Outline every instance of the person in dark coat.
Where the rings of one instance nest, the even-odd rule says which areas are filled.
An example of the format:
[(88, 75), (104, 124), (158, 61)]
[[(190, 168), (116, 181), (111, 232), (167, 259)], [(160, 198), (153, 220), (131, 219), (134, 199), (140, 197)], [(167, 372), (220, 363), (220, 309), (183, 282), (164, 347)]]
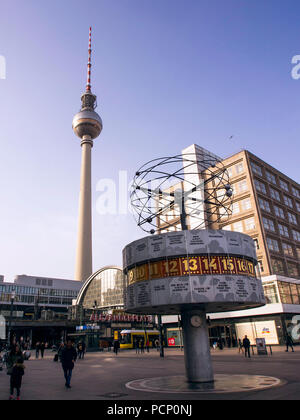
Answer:
[(40, 346), (40, 342), (37, 342), (35, 346), (36, 353), (36, 357), (38, 360), (39, 356)]
[(293, 348), (294, 343), (291, 336), (289, 335), (291, 334), (287, 334), (286, 337), (286, 352), (290, 351), (289, 350), (289, 346), (290, 348), (291, 346), (292, 352), (294, 352), (294, 346)]
[(40, 345), (41, 358), (43, 359), (44, 355), (45, 348), (45, 344), (43, 341)]
[(140, 344), (141, 353), (144, 353), (144, 343), (145, 345), (144, 340), (145, 339), (141, 339)]
[(251, 344), (249, 339), (248, 338), (246, 334), (243, 340), (243, 346), (245, 350), (245, 356), (246, 358), (248, 354), (249, 359), (251, 357), (250, 354), (250, 348)]
[(22, 364), (24, 360), (23, 355), (18, 345), (17, 345), (13, 347), (9, 353), (6, 361), (7, 373), (9, 375), (11, 375), (14, 366), (17, 362), (18, 359), (22, 359)]
[(72, 374), (74, 367), (75, 362), (77, 358), (77, 353), (75, 349), (71, 340), (68, 340), (67, 344), (63, 349), (61, 353), (61, 361), (64, 374), (66, 380), (65, 387), (69, 389), (71, 388), (70, 381), (71, 383)]
[(120, 348), (120, 344), (118, 340), (115, 340), (114, 343), (114, 353), (117, 355)]
[(20, 393), (22, 382), (22, 378), (24, 374), (25, 367), (23, 364), (23, 360), (22, 358), (18, 358), (17, 362), (13, 365), (10, 381), (10, 400), (13, 400), (14, 396), (14, 390), (16, 389), (17, 396), (17, 400), (20, 400)]
[(82, 359), (84, 359), (85, 354), (86, 350), (86, 346), (85, 341), (82, 341)]

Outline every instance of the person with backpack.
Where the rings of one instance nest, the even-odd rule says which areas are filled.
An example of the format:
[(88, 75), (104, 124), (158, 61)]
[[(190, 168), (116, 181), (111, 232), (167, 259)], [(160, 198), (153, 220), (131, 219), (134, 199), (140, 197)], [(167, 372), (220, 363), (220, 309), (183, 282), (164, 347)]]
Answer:
[(10, 398), (8, 399), (13, 400), (14, 398), (14, 390), (16, 389), (17, 398), (15, 399), (20, 400), (20, 393), (22, 382), (22, 378), (24, 374), (25, 368), (24, 364), (23, 363), (23, 359), (19, 357), (13, 367), (12, 370), (10, 381)]

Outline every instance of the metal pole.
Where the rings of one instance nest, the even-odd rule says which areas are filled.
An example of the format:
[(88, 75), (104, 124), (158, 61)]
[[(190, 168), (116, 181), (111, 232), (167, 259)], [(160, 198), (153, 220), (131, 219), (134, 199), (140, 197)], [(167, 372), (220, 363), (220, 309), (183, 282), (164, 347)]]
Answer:
[(209, 382), (213, 382), (214, 378), (211, 359), (208, 331), (205, 311), (197, 310), (187, 310), (182, 312), (181, 317), (182, 321), (184, 345), (184, 349), (186, 372), (188, 382), (202, 383)]
[(8, 345), (11, 346), (11, 328), (13, 312), (14, 297), (13, 293), (11, 298), (10, 315), (9, 321), (8, 334)]
[(160, 357), (163, 358), (164, 358), (164, 346), (163, 342), (162, 325), (162, 319), (161, 315), (158, 315), (159, 334), (160, 338)]

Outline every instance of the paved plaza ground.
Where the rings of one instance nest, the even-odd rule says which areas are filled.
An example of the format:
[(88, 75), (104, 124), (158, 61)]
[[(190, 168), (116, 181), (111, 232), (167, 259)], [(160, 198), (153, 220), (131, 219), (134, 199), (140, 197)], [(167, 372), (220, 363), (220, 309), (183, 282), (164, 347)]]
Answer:
[[(212, 394), (180, 394), (153, 392), (144, 392), (128, 389), (125, 384), (134, 380), (166, 376), (184, 375), (184, 364), (183, 351), (166, 349), (164, 360), (160, 358), (158, 353), (154, 350), (149, 353), (136, 355), (134, 351), (123, 351), (117, 357), (112, 353), (108, 352), (100, 353), (87, 353), (85, 359), (77, 362), (74, 370), (71, 390), (67, 390), (64, 386), (64, 378), (60, 363), (53, 362), (53, 353), (47, 351), (44, 360), (33, 358), (26, 362), (26, 371), (23, 382), (22, 395), (22, 400), (104, 400), (116, 401), (133, 400), (177, 400), (234, 399), (244, 400), (263, 399), (269, 400), (288, 399), (300, 399), (300, 347), (296, 348), (295, 353), (286, 353), (283, 347), (273, 348), (273, 356), (262, 356), (254, 355), (251, 359), (247, 359), (235, 349), (216, 350), (212, 351), (213, 366), (215, 374), (226, 374), (233, 375), (237, 374), (264, 375), (278, 378), (282, 380), (284, 384), (268, 389), (248, 392)], [(9, 378), (3, 370), (0, 374), (0, 400), (7, 400), (9, 396)]]

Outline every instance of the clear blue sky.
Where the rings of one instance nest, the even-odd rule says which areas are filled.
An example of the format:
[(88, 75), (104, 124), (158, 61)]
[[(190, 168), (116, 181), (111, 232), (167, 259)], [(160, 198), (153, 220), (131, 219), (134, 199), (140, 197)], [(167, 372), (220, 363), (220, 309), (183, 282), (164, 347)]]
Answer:
[[(130, 177), (141, 164), (153, 158), (180, 152), (186, 146), (197, 143), (224, 157), (246, 148), (299, 182), (300, 82), (291, 79), (292, 57), (300, 52), (300, 0), (128, 0), (60, 1), (14, 0), (2, 2), (0, 17), (0, 54), (7, 59), (7, 80), (0, 80), (0, 187), (1, 195), (0, 218), (0, 272), (10, 280), (17, 274), (37, 275), (72, 278), (74, 272), (78, 206), (80, 155), (79, 140), (74, 136), (71, 126), (73, 115), (79, 110), (81, 93), (84, 89), (86, 74), (88, 27), (93, 25), (93, 91), (98, 95), (99, 111), (104, 123), (104, 129), (93, 150), (93, 208), (99, 195), (96, 190), (97, 181), (102, 178), (118, 179), (118, 170), (128, 170)], [(129, 242), (142, 236), (131, 216), (100, 216), (94, 210), (94, 269), (109, 264), (121, 264), (121, 249)], [(236, 136), (232, 141), (226, 140), (232, 135)]]

